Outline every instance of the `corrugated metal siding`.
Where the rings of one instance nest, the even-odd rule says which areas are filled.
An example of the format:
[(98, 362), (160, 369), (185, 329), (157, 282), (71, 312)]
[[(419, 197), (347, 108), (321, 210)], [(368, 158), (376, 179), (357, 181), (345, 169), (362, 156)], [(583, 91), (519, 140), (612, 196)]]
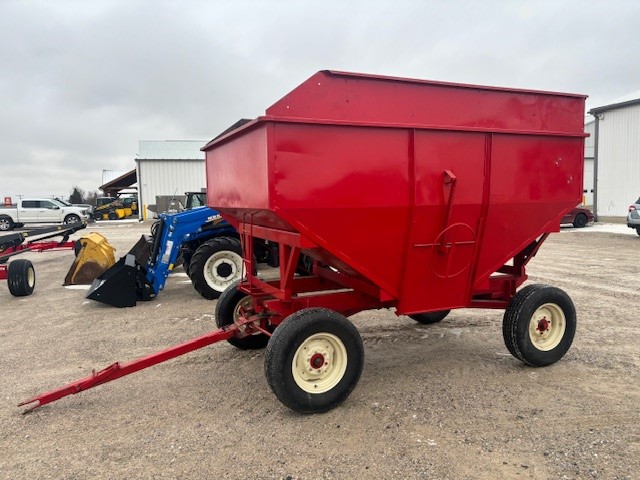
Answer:
[(204, 160), (205, 154), (199, 150), (208, 142), (205, 140), (139, 140), (138, 155), (138, 160), (146, 160), (150, 159), (163, 160), (189, 160), (200, 159)]
[(102, 181), (101, 185), (103, 185), (127, 173), (130, 170), (103, 170), (102, 173)]
[(585, 124), (584, 132), (591, 135), (585, 139), (585, 158), (593, 158), (594, 156), (595, 129), (595, 120)]
[(640, 196), (640, 104), (628, 107), (604, 112), (599, 122), (598, 157), (598, 215), (625, 217), (629, 204)]
[(140, 195), (140, 202), (142, 206), (154, 204), (156, 195), (174, 195), (182, 200), (185, 191), (199, 191), (206, 186), (205, 160), (137, 160), (138, 180)]
[(595, 132), (595, 119), (585, 125), (585, 133), (587, 133), (591, 136), (585, 138), (585, 150), (584, 154), (585, 158), (584, 171), (583, 203), (586, 205), (593, 206), (594, 180), (594, 159), (593, 161), (594, 154)]

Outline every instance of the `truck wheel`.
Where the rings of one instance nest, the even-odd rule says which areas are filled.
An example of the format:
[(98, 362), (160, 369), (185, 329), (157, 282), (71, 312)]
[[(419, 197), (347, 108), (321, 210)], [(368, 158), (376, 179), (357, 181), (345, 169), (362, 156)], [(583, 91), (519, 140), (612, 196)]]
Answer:
[(117, 220), (118, 218), (118, 216), (116, 212), (114, 211), (109, 211), (108, 214), (108, 219), (111, 220)]
[(639, 227), (635, 229), (637, 230), (636, 231), (639, 236), (640, 236), (640, 227)]
[[(253, 313), (253, 300), (251, 296), (237, 289), (240, 280), (234, 282), (222, 293), (218, 299), (215, 310), (216, 327), (222, 327), (233, 324), (239, 316)], [(226, 340), (232, 345), (240, 349), (246, 350), (253, 349), (260, 349), (266, 347), (269, 340), (268, 336), (259, 332), (239, 339), (234, 337)]]
[(194, 288), (206, 299), (217, 299), (225, 289), (235, 281), (241, 279), (244, 275), (244, 268), (241, 245), (238, 239), (231, 237), (216, 237), (200, 245), (192, 257), (189, 266), (189, 274)]
[(82, 221), (81, 220), (79, 216), (74, 214), (71, 214), (66, 217), (65, 216), (64, 223), (67, 224), (79, 223)]
[(0, 216), (0, 231), (8, 231), (13, 229), (14, 227), (14, 223), (13, 221), (10, 217), (6, 216)]
[(35, 286), (35, 271), (32, 264), (29, 260), (19, 259), (9, 262), (7, 274), (8, 287), (11, 294), (16, 297), (28, 296), (32, 294)]
[(276, 328), (267, 346), (264, 363), (265, 373), (269, 386), (282, 403), (296, 412), (305, 413), (317, 413), (330, 410), (345, 400), (356, 386), (362, 371), (364, 359), (364, 352), (362, 340), (356, 328), (347, 318), (336, 312), (322, 308), (307, 308), (294, 313)]
[(450, 312), (450, 310), (443, 310), (439, 311), (424, 313), (414, 314), (410, 314), (409, 317), (418, 322), (422, 324), (431, 324), (439, 322), (445, 318)]
[(588, 222), (586, 215), (582, 214), (580, 214), (576, 216), (574, 220), (573, 225), (575, 228), (582, 228), (586, 226)]
[(547, 285), (535, 284), (526, 287), (517, 292), (511, 300), (505, 312), (503, 320), (503, 337), (508, 350), (515, 357), (527, 364), (536, 367), (549, 365), (561, 359), (571, 346), (575, 334), (576, 324), (576, 314), (574, 305), (569, 296), (561, 289)]

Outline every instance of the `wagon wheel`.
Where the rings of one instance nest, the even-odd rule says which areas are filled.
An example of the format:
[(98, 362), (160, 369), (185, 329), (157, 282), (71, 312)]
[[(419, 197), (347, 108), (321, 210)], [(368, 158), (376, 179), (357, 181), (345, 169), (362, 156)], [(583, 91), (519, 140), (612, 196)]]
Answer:
[(554, 363), (563, 357), (570, 347), (574, 337), (576, 326), (576, 318), (575, 307), (569, 296), (561, 289), (545, 285), (535, 284), (526, 287), (517, 292), (506, 309), (503, 320), (503, 335), (506, 346), (512, 355), (527, 364), (534, 366), (545, 366)]
[(292, 314), (276, 329), (267, 346), (265, 354), (265, 373), (269, 386), (281, 402), (293, 410), (302, 413), (317, 413), (330, 410), (345, 400), (356, 386), (363, 368), (364, 352), (362, 340), (355, 326), (346, 318), (338, 313), (324, 308), (307, 308)]
[(35, 270), (30, 260), (20, 259), (11, 262), (8, 266), (7, 277), (9, 290), (12, 295), (18, 297), (31, 295), (35, 286)]
[(422, 324), (431, 324), (439, 322), (445, 318), (450, 312), (450, 310), (442, 310), (440, 311), (430, 312), (426, 313), (414, 314), (410, 314), (409, 317), (418, 322)]
[[(215, 310), (215, 315), (216, 323), (219, 328), (232, 324), (241, 316), (253, 313), (253, 301), (252, 297), (237, 289), (240, 281), (235, 281), (224, 291), (218, 299)], [(242, 338), (232, 337), (226, 340), (232, 345), (240, 349), (246, 350), (251, 349), (260, 349), (266, 347), (269, 337), (263, 333), (258, 332)]]

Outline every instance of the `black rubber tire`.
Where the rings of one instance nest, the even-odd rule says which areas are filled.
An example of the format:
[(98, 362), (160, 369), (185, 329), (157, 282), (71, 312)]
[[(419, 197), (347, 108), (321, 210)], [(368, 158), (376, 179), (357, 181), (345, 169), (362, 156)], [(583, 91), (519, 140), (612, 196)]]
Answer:
[(450, 312), (450, 310), (443, 310), (439, 311), (431, 312), (415, 314), (410, 314), (409, 317), (418, 322), (422, 324), (430, 324), (437, 323), (444, 319)]
[[(217, 301), (215, 309), (215, 320), (218, 328), (233, 324), (239, 314), (238, 308), (240, 303), (249, 296), (245, 293), (238, 290), (239, 280), (232, 283), (220, 296)], [(261, 349), (266, 347), (270, 337), (260, 332), (257, 334), (241, 338), (232, 337), (226, 341), (232, 345), (243, 350)]]
[(103, 213), (101, 212), (96, 212), (92, 214), (94, 220), (99, 221), (103, 219)]
[(588, 222), (586, 215), (582, 214), (578, 214), (575, 218), (573, 224), (574, 228), (582, 228), (586, 226)]
[[(575, 307), (569, 296), (561, 289), (547, 285), (535, 284), (523, 288), (514, 295), (505, 311), (503, 319), (503, 336), (505, 344), (508, 350), (514, 357), (531, 366), (538, 367), (550, 365), (561, 359), (569, 349), (573, 341), (577, 324)], [(529, 331), (530, 322), (537, 309), (546, 304), (551, 304), (561, 309), (565, 319), (565, 329), (557, 345), (549, 350), (541, 350), (532, 342)]]
[(116, 212), (114, 211), (109, 211), (108, 214), (108, 219), (111, 220), (117, 220), (118, 218), (118, 216)]
[(639, 227), (637, 229), (636, 227), (636, 232), (640, 237), (640, 227)]
[[(327, 411), (337, 406), (346, 399), (358, 383), (364, 365), (364, 350), (362, 340), (355, 326), (344, 316), (334, 311), (322, 308), (307, 308), (291, 314), (285, 321), (276, 328), (267, 346), (264, 362), (265, 373), (268, 384), (279, 400), (290, 409), (300, 413), (318, 413)], [(337, 382), (327, 390), (318, 394), (304, 390), (295, 380), (293, 371), (296, 364), (296, 356), (300, 347), (315, 334), (329, 334), (340, 341), (347, 355), (340, 361), (345, 364), (345, 371), (341, 376), (337, 374)], [(310, 381), (307, 385), (310, 389), (315, 384)], [(330, 369), (340, 365), (337, 361)], [(339, 357), (334, 351), (334, 359)]]
[(28, 296), (31, 295), (35, 287), (35, 271), (32, 264), (29, 260), (19, 259), (9, 263), (7, 273), (8, 288), (11, 294), (16, 297)]
[(0, 215), (0, 231), (9, 231), (13, 229), (15, 225), (11, 217), (10, 217), (6, 215), (2, 215), (1, 217)]
[[(191, 259), (189, 266), (189, 275), (194, 287), (204, 298), (212, 300), (218, 298), (229, 285), (242, 278), (243, 274), (242, 249), (241, 244), (239, 239), (232, 237), (217, 237), (207, 241), (198, 247)], [(231, 259), (235, 259), (235, 262), (231, 261), (223, 262), (216, 270), (217, 277), (220, 282), (220, 286), (212, 286), (207, 280), (208, 273), (204, 270), (208, 267), (207, 262), (213, 255), (222, 253), (227, 251), (227, 256)], [(222, 272), (220, 267), (224, 267)], [(229, 275), (225, 275), (228, 271)]]
[(64, 223), (67, 224), (81, 223), (81, 219), (78, 215), (72, 214), (65, 216)]

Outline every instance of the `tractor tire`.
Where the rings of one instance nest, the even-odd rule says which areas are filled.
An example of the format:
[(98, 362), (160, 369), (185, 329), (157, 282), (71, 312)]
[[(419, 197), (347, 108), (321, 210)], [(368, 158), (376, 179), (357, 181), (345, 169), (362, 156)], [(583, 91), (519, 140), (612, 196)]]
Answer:
[(362, 372), (364, 360), (364, 350), (362, 340), (355, 326), (344, 316), (334, 311), (322, 308), (307, 308), (294, 313), (276, 328), (267, 346), (264, 362), (265, 373), (268, 384), (279, 400), (290, 409), (300, 413), (318, 413), (328, 411), (344, 401), (356, 386)]
[(636, 232), (640, 237), (640, 227), (639, 227), (637, 229), (636, 227)]
[(573, 225), (575, 228), (582, 228), (586, 226), (588, 222), (586, 215), (582, 214), (580, 214), (576, 216), (574, 220)]
[(69, 224), (80, 223), (81, 221), (80, 217), (79, 216), (74, 214), (69, 214), (71, 215), (66, 216), (64, 220), (64, 223), (68, 225)]
[(118, 216), (116, 212), (114, 211), (109, 211), (108, 214), (108, 219), (111, 220), (117, 220), (118, 218)]
[(99, 221), (103, 219), (103, 214), (100, 212), (96, 212), (92, 214), (94, 220)]
[(534, 284), (526, 287), (517, 292), (511, 300), (505, 312), (503, 320), (503, 338), (508, 351), (516, 358), (531, 366), (537, 367), (550, 365), (561, 359), (570, 348), (575, 334), (576, 326), (576, 316), (575, 307), (569, 296), (562, 290), (558, 288), (540, 284)]
[(7, 273), (8, 288), (11, 294), (16, 297), (28, 296), (32, 294), (35, 286), (35, 271), (32, 264), (29, 260), (19, 259), (9, 263)]
[[(217, 327), (219, 328), (233, 324), (241, 314), (249, 314), (253, 313), (253, 302), (252, 297), (238, 290), (239, 280), (232, 283), (220, 296), (217, 301), (215, 309), (215, 318)], [(269, 337), (263, 333), (257, 333), (252, 335), (240, 338), (233, 337), (227, 340), (231, 345), (243, 350), (261, 349), (267, 346)]]
[(0, 216), (0, 231), (9, 231), (13, 229), (15, 225), (11, 217), (5, 215), (1, 215), (3, 216)]
[(444, 319), (450, 312), (450, 310), (440, 310), (442, 311), (428, 312), (429, 313), (410, 314), (409, 317), (414, 320), (422, 324), (430, 324), (437, 323)]
[(199, 246), (193, 255), (189, 264), (189, 275), (195, 289), (206, 299), (216, 299), (234, 282), (244, 277), (244, 265), (240, 240), (233, 237), (217, 237), (211, 239)]

